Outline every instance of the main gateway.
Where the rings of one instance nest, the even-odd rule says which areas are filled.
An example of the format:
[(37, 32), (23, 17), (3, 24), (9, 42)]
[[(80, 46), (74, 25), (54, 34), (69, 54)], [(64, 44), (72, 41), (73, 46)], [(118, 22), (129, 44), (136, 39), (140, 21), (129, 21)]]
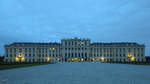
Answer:
[(74, 38), (67, 39), (63, 39), (62, 38), (61, 43), (24, 43), (13, 43), (9, 45), (5, 45), (5, 57), (4, 61), (7, 62), (71, 62), (90, 61), (88, 62), (95, 61), (102, 61), (106, 62), (110, 61), (121, 62), (133, 62), (131, 61), (140, 62), (144, 62), (145, 60), (145, 45), (143, 45), (136, 43), (121, 42), (113, 43), (99, 43), (101, 42), (96, 43), (92, 43), (91, 44), (90, 39), (80, 39), (76, 37)]

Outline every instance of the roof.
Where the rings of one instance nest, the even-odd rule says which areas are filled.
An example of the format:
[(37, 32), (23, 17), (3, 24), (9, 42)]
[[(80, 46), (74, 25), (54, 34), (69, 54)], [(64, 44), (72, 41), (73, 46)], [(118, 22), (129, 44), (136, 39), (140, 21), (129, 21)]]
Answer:
[(53, 42), (47, 43), (39, 43), (27, 42), (17, 42), (13, 43), (9, 45), (4, 45), (7, 46), (32, 46), (36, 45), (37, 47), (37, 45), (42, 46), (55, 45), (62, 45), (59, 43), (55, 43), (57, 42), (51, 43)]
[(134, 42), (120, 42), (108, 43), (104, 43), (97, 42), (90, 44), (93, 45), (105, 45), (103, 46), (108, 45), (113, 45), (126, 46), (130, 46), (128, 45), (133, 46), (144, 46), (146, 45), (142, 45)]

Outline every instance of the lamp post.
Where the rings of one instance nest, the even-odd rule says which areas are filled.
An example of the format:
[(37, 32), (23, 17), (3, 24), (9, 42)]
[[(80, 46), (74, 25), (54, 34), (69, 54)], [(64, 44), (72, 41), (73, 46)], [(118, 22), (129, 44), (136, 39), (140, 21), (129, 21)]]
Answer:
[(47, 57), (47, 62), (50, 62), (50, 57)]
[(130, 53), (129, 52), (128, 57), (132, 62), (135, 61), (135, 57)]
[(16, 58), (16, 62), (24, 62), (25, 60), (24, 56), (23, 56), (20, 52)]
[(102, 57), (100, 58), (103, 63), (104, 61), (104, 57)]

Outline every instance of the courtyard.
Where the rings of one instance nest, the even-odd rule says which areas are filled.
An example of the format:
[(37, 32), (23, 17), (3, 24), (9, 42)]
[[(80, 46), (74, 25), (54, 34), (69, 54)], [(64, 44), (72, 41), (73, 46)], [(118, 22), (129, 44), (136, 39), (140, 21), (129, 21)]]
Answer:
[(37, 66), (20, 68), (5, 70), (0, 70), (0, 84), (149, 84), (150, 82), (150, 66), (141, 65), (137, 65), (119, 64), (114, 64), (95, 62), (74, 62), (70, 63), (60, 63), (52, 64)]

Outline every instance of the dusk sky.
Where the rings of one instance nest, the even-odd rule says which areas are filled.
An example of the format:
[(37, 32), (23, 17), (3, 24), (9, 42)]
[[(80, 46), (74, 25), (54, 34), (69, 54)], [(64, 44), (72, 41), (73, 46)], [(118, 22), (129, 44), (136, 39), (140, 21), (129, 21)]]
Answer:
[(141, 44), (146, 44), (146, 56), (150, 56), (150, 0), (0, 0), (0, 55), (4, 55), (4, 45), (14, 42), (59, 42), (63, 38), (72, 38), (77, 37), (86, 38), (90, 38), (92, 42), (137, 42)]

